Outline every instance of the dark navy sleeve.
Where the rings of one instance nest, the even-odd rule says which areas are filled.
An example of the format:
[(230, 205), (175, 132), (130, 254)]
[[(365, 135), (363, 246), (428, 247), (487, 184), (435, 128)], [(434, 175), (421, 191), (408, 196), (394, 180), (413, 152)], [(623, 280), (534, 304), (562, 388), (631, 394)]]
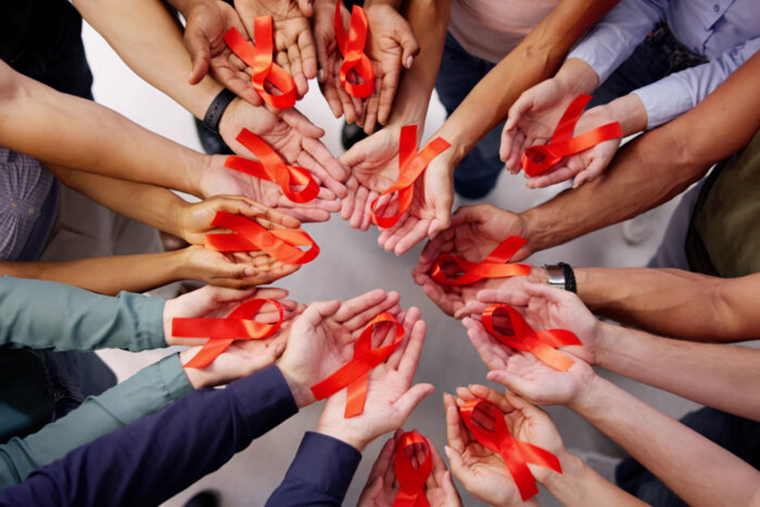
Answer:
[(225, 389), (203, 389), (189, 394), (160, 412), (136, 422), (74, 450), (61, 459), (34, 472), (20, 485), (0, 491), (0, 506), (87, 506), (104, 505), (115, 506), (158, 505), (224, 464), (236, 453), (245, 448), (254, 440), (299, 411), (288, 385), (277, 367), (273, 366), (231, 384)]
[(273, 507), (304, 506), (340, 506), (345, 496), (361, 459), (361, 453), (350, 445), (334, 438), (317, 433), (306, 432), (296, 456), (283, 481), (268, 500), (266, 505)]

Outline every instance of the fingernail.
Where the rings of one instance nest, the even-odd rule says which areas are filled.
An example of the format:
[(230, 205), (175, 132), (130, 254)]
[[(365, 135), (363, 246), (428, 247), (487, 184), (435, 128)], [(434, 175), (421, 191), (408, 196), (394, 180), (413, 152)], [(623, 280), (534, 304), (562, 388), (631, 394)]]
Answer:
[(252, 268), (246, 268), (244, 272), (246, 276), (252, 276), (255, 274), (255, 270)]
[(325, 72), (323, 69), (319, 69), (318, 74), (318, 79), (320, 82), (324, 82), (325, 78)]
[(444, 446), (444, 451), (446, 455), (450, 460), (451, 458), (451, 450), (448, 446)]
[(406, 66), (407, 68), (411, 68), (412, 65), (414, 60), (413, 56), (409, 56), (407, 59)]

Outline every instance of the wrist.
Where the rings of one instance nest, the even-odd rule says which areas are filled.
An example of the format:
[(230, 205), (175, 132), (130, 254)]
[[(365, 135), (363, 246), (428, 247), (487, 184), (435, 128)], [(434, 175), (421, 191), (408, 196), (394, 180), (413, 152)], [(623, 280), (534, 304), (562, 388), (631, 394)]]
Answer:
[(578, 58), (571, 58), (565, 61), (565, 62), (557, 73), (554, 78), (557, 83), (567, 94), (575, 96), (581, 94), (590, 94), (596, 89), (599, 84), (599, 77), (591, 65), (584, 61)]
[(610, 351), (614, 351), (614, 347), (613, 340), (615, 340), (616, 331), (621, 329), (614, 325), (599, 321), (597, 336), (593, 343), (595, 343), (594, 350), (595, 364), (603, 368), (607, 368)]
[(645, 107), (639, 96), (634, 93), (630, 93), (622, 97), (616, 99), (605, 105), (589, 110), (589, 114), (596, 109), (602, 109), (607, 117), (614, 121), (620, 122), (624, 137), (646, 130), (648, 122), (648, 115)]
[(280, 362), (278, 367), (289, 388), (299, 410), (315, 402), (316, 400), (309, 386), (291, 373), (287, 365)]
[(562, 473), (551, 472), (543, 476), (539, 482), (551, 492), (554, 494), (554, 490), (561, 487), (565, 483), (572, 482), (574, 477), (582, 470), (585, 465), (582, 460), (572, 454), (563, 447), (561, 451), (555, 455), (560, 462)]
[(580, 391), (565, 405), (572, 410), (585, 418), (592, 417), (600, 411), (606, 410), (605, 404), (602, 400), (604, 391), (606, 387), (606, 380), (595, 374), (582, 383)]
[[(369, 442), (362, 438), (356, 435), (352, 435), (352, 432), (344, 428), (340, 428), (329, 424), (324, 424), (321, 420), (316, 432), (339, 440), (355, 448), (361, 453)], [(344, 417), (341, 413), (340, 418)]]
[(179, 12), (180, 12), (185, 19), (187, 20), (188, 14), (193, 7), (198, 4), (199, 4), (204, 2), (208, 0), (168, 0), (168, 3)]
[[(203, 373), (200, 369), (192, 368), (186, 368), (182, 367), (190, 383), (194, 390), (203, 389), (201, 388), (209, 387), (213, 385), (209, 380), (208, 375)], [(180, 364), (184, 365), (192, 358), (191, 349), (188, 348), (179, 353)]]

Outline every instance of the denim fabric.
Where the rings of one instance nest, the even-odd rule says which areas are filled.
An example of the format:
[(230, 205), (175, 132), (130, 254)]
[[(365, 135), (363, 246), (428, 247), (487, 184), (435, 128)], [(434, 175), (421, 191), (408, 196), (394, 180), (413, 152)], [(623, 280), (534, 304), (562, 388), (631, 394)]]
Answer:
[[(760, 422), (749, 420), (711, 408), (703, 408), (688, 414), (680, 420), (683, 424), (729, 451), (756, 468), (760, 468)], [(686, 503), (681, 500), (661, 481), (635, 460), (626, 458), (616, 469), (616, 483), (623, 489), (645, 502), (655, 507), (686, 507)]]
[(89, 396), (97, 396), (116, 385), (116, 377), (112, 370), (99, 358), (95, 352), (86, 352), (72, 351), (60, 352), (44, 351), (47, 374), (48, 389), (54, 404), (53, 421), (63, 417), (76, 408)]
[[(447, 34), (446, 41), (440, 68), (435, 87), (440, 100), (446, 109), (449, 117), (477, 84), (495, 65), (495, 64), (471, 55), (459, 44), (451, 34)], [(503, 122), (485, 136), (460, 163), (454, 172), (454, 188), (458, 195), (468, 199), (479, 199), (485, 197), (495, 186), (499, 175), (505, 166), (498, 156)]]

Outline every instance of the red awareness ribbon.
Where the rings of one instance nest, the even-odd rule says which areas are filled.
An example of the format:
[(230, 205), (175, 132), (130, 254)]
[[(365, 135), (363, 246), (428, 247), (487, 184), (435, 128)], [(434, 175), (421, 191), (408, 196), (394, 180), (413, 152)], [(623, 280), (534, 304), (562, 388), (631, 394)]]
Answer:
[[(252, 84), (254, 88), (266, 103), (277, 109), (286, 109), (294, 106), (296, 101), (296, 89), (293, 77), (280, 66), (273, 62), (273, 22), (271, 16), (259, 16), (254, 19), (254, 30), (255, 47), (250, 43), (233, 27), (228, 30), (224, 37), (225, 42), (235, 54), (249, 66), (253, 68)], [(278, 95), (271, 94), (264, 88), (267, 81), (282, 93)]]
[[(283, 321), (283, 307), (277, 300), (263, 299), (252, 299), (240, 305), (226, 318), (173, 318), (172, 323), (172, 334), (177, 337), (200, 338), (209, 338), (198, 353), (183, 367), (188, 368), (204, 368), (210, 364), (236, 340), (241, 339), (264, 339), (272, 336), (279, 330)], [(267, 302), (273, 304), (279, 313), (278, 321), (274, 324), (266, 324), (251, 320)]]
[[(478, 442), (488, 449), (500, 455), (505, 463), (520, 492), (523, 502), (539, 493), (533, 476), (528, 467), (528, 463), (545, 467), (562, 474), (561, 466), (558, 458), (551, 453), (530, 443), (517, 440), (512, 437), (504, 420), (502, 413), (496, 405), (485, 400), (472, 400), (465, 403), (459, 410), (462, 420)], [(471, 421), (474, 410), (480, 410), (494, 419), (494, 429), (490, 431)]]
[[(436, 259), (431, 270), (431, 278), (442, 285), (469, 285), (477, 282), (485, 278), (504, 278), (516, 276), (525, 276), (530, 274), (531, 266), (526, 264), (507, 263), (521, 247), (528, 241), (516, 235), (508, 238), (500, 244), (481, 262), (472, 262), (457, 256), (444, 253), (440, 254)], [(442, 267), (454, 263), (458, 268), (458, 274), (453, 278), (445, 274)]]
[[(366, 14), (363, 8), (357, 5), (353, 6), (348, 35), (344, 28), (341, 14), (342, 0), (338, 0), (336, 4), (335, 21), (335, 28), (337, 43), (340, 51), (344, 58), (340, 68), (339, 76), (341, 84), (348, 94), (357, 98), (366, 98), (372, 94), (374, 87), (374, 70), (371, 62), (364, 52), (368, 30), (368, 23)], [(360, 84), (350, 83), (347, 78), (348, 74), (351, 69), (365, 81)]]
[[(424, 490), (424, 486), (432, 470), (432, 460), (430, 448), (425, 438), (415, 431), (403, 433), (397, 445), (394, 468), (397, 479), (400, 485), (400, 489), (393, 503), (393, 507), (430, 507)], [(418, 468), (414, 468), (408, 454), (407, 449), (412, 453), (415, 444), (422, 444), (426, 452), (426, 457), (424, 461), (418, 464)]]
[[(312, 392), (317, 400), (326, 399), (344, 388), (348, 388), (345, 418), (357, 416), (363, 412), (366, 398), (370, 371), (385, 361), (399, 345), (404, 336), (405, 332), (400, 323), (389, 313), (383, 312), (374, 318), (362, 332), (356, 343), (352, 360), (327, 378), (311, 387)], [(396, 338), (394, 342), (386, 346), (372, 349), (372, 337), (375, 326), (390, 321), (396, 328)]]
[[(410, 208), (414, 192), (413, 184), (424, 172), (430, 162), (441, 153), (450, 147), (450, 143), (439, 137), (435, 138), (424, 147), (421, 151), (417, 153), (417, 125), (403, 126), (400, 133), (399, 172), (399, 179), (371, 203), (371, 211), (373, 220), (378, 227), (387, 228), (393, 227), (399, 220), (404, 212)], [(395, 215), (389, 216), (380, 216), (375, 210), (378, 199), (385, 195), (394, 193), (398, 191), (399, 209)]]
[(579, 95), (568, 107), (562, 117), (548, 145), (528, 147), (523, 153), (521, 159), (521, 164), (526, 174), (532, 177), (539, 175), (553, 167), (566, 156), (576, 154), (608, 140), (619, 138), (623, 136), (622, 128), (619, 122), (609, 123), (573, 138), (575, 126), (582, 113), (584, 108), (592, 97), (588, 95)]
[[(566, 330), (558, 329), (547, 330), (535, 332), (516, 309), (506, 304), (492, 304), (485, 309), (482, 314), (482, 322), (485, 328), (497, 339), (509, 347), (518, 350), (530, 352), (543, 362), (560, 371), (566, 371), (575, 363), (569, 357), (556, 350), (556, 347), (576, 345), (582, 345), (574, 333)], [(496, 313), (505, 310), (512, 326), (513, 335), (505, 335), (498, 332), (493, 325), (493, 318)]]
[[(264, 251), (276, 260), (291, 264), (305, 264), (315, 259), (320, 251), (319, 247), (307, 233), (299, 229), (268, 230), (254, 221), (239, 215), (219, 211), (212, 222), (211, 226), (229, 229), (237, 233), (206, 234), (205, 239), (205, 245), (207, 249), (221, 252)], [(308, 250), (300, 250), (297, 246), (307, 246)]]
[[(319, 186), (308, 170), (301, 167), (287, 165), (267, 143), (247, 129), (242, 129), (236, 139), (253, 153), (261, 162), (233, 155), (227, 157), (223, 166), (265, 180), (277, 183), (287, 198), (296, 203), (306, 203), (316, 198), (319, 192)], [(292, 190), (294, 186), (304, 186), (300, 191)]]

